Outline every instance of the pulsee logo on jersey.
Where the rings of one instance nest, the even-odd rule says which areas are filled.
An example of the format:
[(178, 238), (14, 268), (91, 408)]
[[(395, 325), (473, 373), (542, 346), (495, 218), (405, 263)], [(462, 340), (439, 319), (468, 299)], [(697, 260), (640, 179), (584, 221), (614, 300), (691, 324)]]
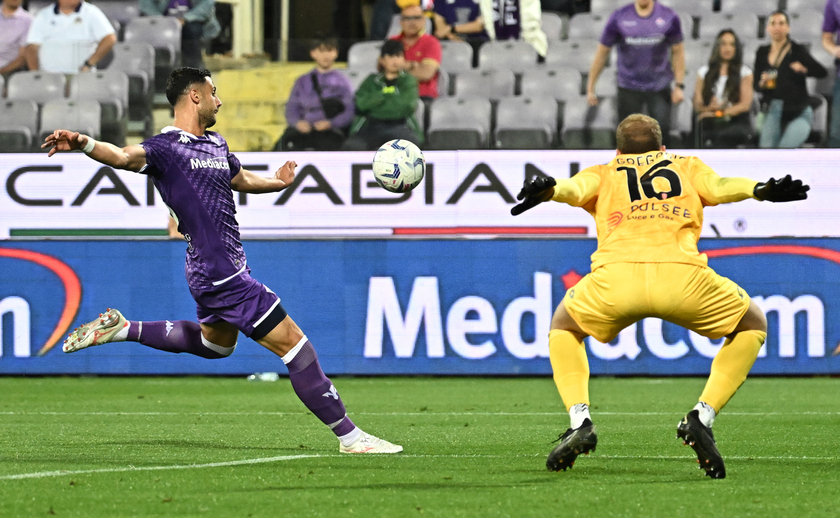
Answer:
[[(21, 358), (44, 355), (59, 343), (71, 325), (78, 311), (82, 292), (79, 278), (72, 268), (56, 257), (29, 250), (10, 248), (0, 248), (0, 264), (7, 262), (24, 262), (28, 265), (0, 269), (15, 277), (9, 278), (0, 274), (0, 324), (0, 357), (10, 352), (14, 357)], [(6, 315), (10, 315), (11, 329), (4, 329), (3, 322)], [(12, 344), (7, 344), (9, 337)]]

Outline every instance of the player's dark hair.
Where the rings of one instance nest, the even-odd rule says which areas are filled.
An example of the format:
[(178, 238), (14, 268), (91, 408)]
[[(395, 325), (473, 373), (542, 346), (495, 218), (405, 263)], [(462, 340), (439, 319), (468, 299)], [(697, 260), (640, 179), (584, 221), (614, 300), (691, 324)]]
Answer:
[(662, 132), (659, 123), (654, 119), (646, 115), (640, 114), (631, 114), (620, 123), (616, 131), (617, 148), (623, 154), (641, 154), (653, 151), (660, 151), (662, 144)]
[(769, 24), (770, 17), (771, 19), (773, 16), (780, 15), (784, 17), (787, 24), (790, 25), (790, 20), (789, 16), (785, 10), (783, 10), (779, 9), (772, 12), (768, 15), (767, 20)]
[(205, 78), (211, 77), (211, 71), (204, 69), (200, 69), (188, 67), (183, 67), (174, 70), (167, 80), (165, 91), (167, 99), (171, 106), (175, 106), (182, 96), (187, 94), (189, 90), (193, 85), (205, 82)]
[(336, 37), (330, 36), (321, 35), (318, 35), (310, 40), (309, 46), (309, 50), (312, 51), (318, 49), (322, 47), (328, 50), (338, 50), (338, 41)]

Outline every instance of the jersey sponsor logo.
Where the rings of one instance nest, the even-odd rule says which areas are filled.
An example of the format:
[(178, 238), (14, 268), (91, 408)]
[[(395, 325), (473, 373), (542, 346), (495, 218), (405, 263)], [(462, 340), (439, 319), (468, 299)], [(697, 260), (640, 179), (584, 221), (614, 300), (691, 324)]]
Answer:
[(196, 158), (190, 159), (190, 165), (191, 169), (204, 168), (220, 169), (225, 170), (230, 170), (230, 166), (227, 157), (215, 157), (203, 160)]
[[(5, 258), (26, 261), (46, 268), (58, 277), (62, 284), (64, 291), (64, 301), (57, 322), (49, 336), (37, 352), (36, 356), (42, 356), (51, 350), (68, 330), (76, 316), (80, 305), (82, 291), (80, 281), (74, 270), (68, 265), (56, 257), (28, 250), (5, 248), (0, 248), (0, 258)], [(0, 298), (0, 356), (2, 356), (3, 342), (2, 317), (9, 312), (12, 316), (11, 321), (14, 327), (13, 340), (14, 357), (26, 357), (31, 356), (30, 331), (31, 327), (32, 309), (30, 302), (26, 296), (15, 295), (10, 297)], [(35, 311), (41, 313), (45, 308), (35, 307)]]
[(664, 36), (660, 35), (655, 36), (639, 37), (629, 37), (625, 38), (625, 43), (629, 45), (638, 46), (651, 46), (656, 45), (660, 43), (664, 40)]
[(608, 232), (610, 232), (618, 226), (623, 220), (624, 216), (622, 212), (618, 211), (611, 213), (607, 220)]

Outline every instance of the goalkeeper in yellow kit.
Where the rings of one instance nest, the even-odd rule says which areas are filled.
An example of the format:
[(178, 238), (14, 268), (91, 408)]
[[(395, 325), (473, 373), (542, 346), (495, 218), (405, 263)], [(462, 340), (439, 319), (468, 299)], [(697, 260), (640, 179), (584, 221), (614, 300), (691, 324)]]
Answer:
[(613, 340), (622, 329), (648, 316), (664, 319), (712, 339), (727, 338), (712, 363), (711, 373), (697, 405), (679, 422), (676, 435), (694, 448), (701, 466), (711, 478), (725, 478), (725, 467), (711, 431), (712, 421), (744, 381), (766, 337), (767, 322), (762, 311), (737, 284), (708, 268), (706, 255), (698, 253), (697, 244), (702, 227), (703, 207), (749, 199), (779, 202), (807, 199), (808, 186), (788, 177), (761, 183), (745, 178), (722, 178), (697, 158), (666, 153), (659, 124), (649, 116), (634, 114), (622, 121), (617, 130), (617, 156), (608, 164), (588, 167), (569, 180), (538, 177), (526, 182), (511, 213), (515, 216), (545, 201), (552, 200), (584, 208), (596, 219), (598, 247), (592, 256), (592, 271), (568, 291), (553, 316), (549, 338), (550, 357), (555, 382), (572, 422), (548, 457), (547, 468), (554, 471), (569, 469), (579, 454), (594, 450), (598, 439), (589, 414), (589, 368), (583, 340), (589, 335), (604, 343)]

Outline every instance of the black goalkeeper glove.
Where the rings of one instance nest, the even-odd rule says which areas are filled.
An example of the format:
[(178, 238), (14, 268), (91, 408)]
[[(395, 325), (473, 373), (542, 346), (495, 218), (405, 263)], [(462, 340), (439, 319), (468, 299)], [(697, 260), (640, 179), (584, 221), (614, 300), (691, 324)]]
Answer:
[(754, 196), (758, 199), (763, 201), (778, 202), (787, 202), (807, 199), (807, 191), (811, 188), (800, 180), (793, 180), (790, 175), (787, 175), (778, 181), (771, 177), (766, 183), (758, 183), (754, 189)]
[(550, 200), (553, 196), (556, 183), (555, 179), (551, 177), (537, 176), (529, 180), (525, 181), (521, 190), (517, 196), (517, 200), (523, 200), (511, 209), (511, 213), (514, 217), (530, 209), (543, 202)]

